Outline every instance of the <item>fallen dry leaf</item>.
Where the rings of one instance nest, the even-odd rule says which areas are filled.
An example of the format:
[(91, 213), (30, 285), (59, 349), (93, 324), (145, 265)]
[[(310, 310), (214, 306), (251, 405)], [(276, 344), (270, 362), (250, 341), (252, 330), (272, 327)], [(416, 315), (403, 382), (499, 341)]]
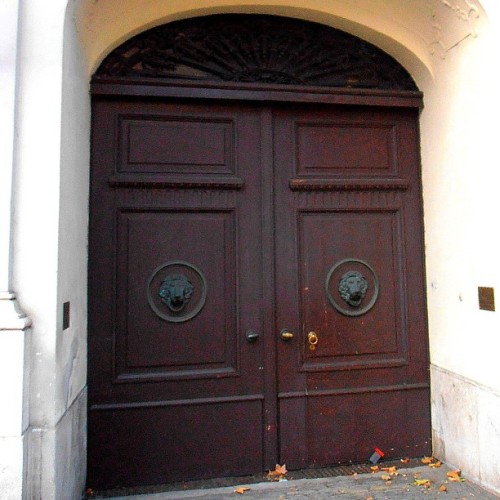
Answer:
[(431, 486), (431, 481), (427, 479), (417, 479), (416, 477), (414, 484), (417, 486), (423, 486), (427, 488), (430, 488)]
[(441, 492), (447, 492), (447, 489), (446, 484), (445, 486), (444, 484), (440, 486), (438, 490)]
[(430, 462), (429, 467), (432, 468), (437, 468), (441, 467), (442, 463), (439, 461), (435, 461), (437, 462), (431, 463)]
[(390, 481), (392, 479), (390, 475), (386, 474), (385, 474), (381, 476), (380, 476), (382, 480), (386, 481)]
[(447, 476), (451, 482), (461, 482), (465, 481), (465, 479), (461, 477), (461, 471), (459, 470), (453, 470), (455, 471), (451, 471), (447, 472)]
[(391, 466), (393, 467), (385, 467), (381, 468), (381, 470), (386, 472), (390, 474), (392, 476), (396, 476), (400, 473), (397, 472), (397, 467), (395, 466)]
[(410, 458), (407, 457), (400, 460), (400, 461), (405, 464), (408, 464), (410, 462)]
[(274, 471), (269, 471), (267, 475), (269, 479), (273, 480), (274, 481), (278, 481), (283, 478), (287, 473), (286, 465), (284, 464), (282, 465), (276, 464), (275, 469)]
[(378, 472), (380, 469), (380, 467), (376, 465), (372, 466), (369, 468), (373, 471), (371, 472)]
[(435, 458), (433, 457), (425, 457), (421, 459), (421, 462), (426, 465), (428, 465), (434, 462), (435, 460)]
[(240, 494), (244, 494), (245, 492), (250, 490), (250, 488), (248, 487), (240, 487), (236, 489), (235, 488), (234, 492)]

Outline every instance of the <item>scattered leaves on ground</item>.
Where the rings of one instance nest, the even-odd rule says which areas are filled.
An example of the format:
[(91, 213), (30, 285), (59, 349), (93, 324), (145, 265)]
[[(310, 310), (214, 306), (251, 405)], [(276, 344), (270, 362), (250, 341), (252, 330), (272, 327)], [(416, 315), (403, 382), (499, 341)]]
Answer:
[(434, 457), (425, 457), (421, 459), (421, 462), (425, 465), (427, 465), (432, 468), (437, 468), (441, 467), (442, 463)]
[(234, 492), (238, 494), (244, 494), (245, 492), (250, 490), (250, 488), (248, 487), (240, 487), (234, 490)]
[(373, 473), (378, 472), (380, 469), (380, 467), (376, 465), (372, 466), (370, 468)]
[(275, 481), (278, 481), (284, 478), (284, 477), (287, 473), (286, 465), (284, 464), (282, 465), (276, 464), (275, 469), (274, 471), (269, 471), (267, 475), (268, 479)]
[(450, 481), (455, 482), (462, 482), (466, 480), (462, 477), (461, 476), (461, 471), (459, 470), (453, 470), (455, 471), (451, 471), (447, 472), (447, 476)]
[(444, 485), (442, 485), (437, 489), (441, 492), (447, 492), (447, 486), (443, 484)]

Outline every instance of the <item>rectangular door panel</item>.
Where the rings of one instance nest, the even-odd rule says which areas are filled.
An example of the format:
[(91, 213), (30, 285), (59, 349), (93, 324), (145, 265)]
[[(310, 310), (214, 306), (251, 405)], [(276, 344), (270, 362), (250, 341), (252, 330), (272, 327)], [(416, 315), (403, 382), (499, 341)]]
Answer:
[[(215, 400), (193, 401), (189, 404), (174, 403), (133, 405), (117, 407), (99, 407), (89, 414), (89, 427), (93, 430), (90, 436), (89, 473), (94, 488), (105, 488), (111, 485), (156, 484), (178, 481), (182, 478), (198, 479), (246, 474), (251, 474), (261, 469), (262, 441), (251, 432), (242, 432), (242, 429), (259, 429), (262, 418), (262, 400), (234, 401), (219, 402)], [(112, 429), (113, 442), (109, 443), (110, 429)]]
[(171, 173), (234, 174), (235, 168), (234, 133), (234, 121), (207, 117), (194, 114), (190, 115), (161, 114), (155, 115), (135, 114), (120, 114), (119, 141), (120, 160), (118, 166), (118, 172), (155, 173)]
[(297, 149), (297, 175), (339, 175), (354, 174), (358, 175), (377, 174), (394, 175), (396, 171), (396, 139), (397, 129), (394, 123), (369, 122), (359, 119), (342, 121), (339, 117), (339, 121), (325, 120), (296, 121), (295, 126)]
[(334, 115), (324, 107), (309, 112), (297, 114), (277, 126), (285, 127), (293, 142), (293, 160), (295, 176), (306, 178), (349, 178), (397, 178), (403, 174), (404, 165), (401, 159), (401, 138), (405, 133), (406, 122), (397, 114), (381, 110), (336, 109)]
[(365, 212), (341, 210), (328, 212), (301, 211), (298, 215), (300, 277), (302, 334), (306, 336), (309, 331), (316, 332), (318, 339), (314, 352), (304, 344), (304, 359), (301, 370), (329, 370), (392, 366), (407, 363), (406, 344), (407, 328), (403, 322), (405, 306), (404, 284), (406, 279), (402, 273), (402, 265), (399, 212), (387, 209)]
[(427, 393), (425, 388), (385, 388), (368, 389), (363, 392), (341, 393), (335, 395), (309, 398), (307, 405), (307, 427), (310, 431), (306, 434), (308, 454), (308, 465), (315, 466), (329, 464), (355, 462), (366, 462), (376, 447), (382, 450), (390, 457), (410, 457), (421, 456), (429, 452), (430, 441), (426, 429), (427, 407), (420, 403)]
[(236, 373), (237, 326), (236, 321), (236, 284), (234, 279), (236, 266), (235, 211), (155, 211), (120, 209), (119, 224), (117, 312), (116, 320), (120, 334), (115, 338), (116, 352), (117, 380), (144, 380), (144, 377), (219, 376)]

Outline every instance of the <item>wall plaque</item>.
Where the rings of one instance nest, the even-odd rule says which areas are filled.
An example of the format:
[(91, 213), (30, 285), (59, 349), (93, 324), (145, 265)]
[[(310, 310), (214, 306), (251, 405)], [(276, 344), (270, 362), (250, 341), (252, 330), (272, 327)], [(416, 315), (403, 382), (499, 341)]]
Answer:
[(478, 291), (479, 307), (482, 310), (495, 311), (494, 292), (494, 288), (490, 287), (478, 287)]

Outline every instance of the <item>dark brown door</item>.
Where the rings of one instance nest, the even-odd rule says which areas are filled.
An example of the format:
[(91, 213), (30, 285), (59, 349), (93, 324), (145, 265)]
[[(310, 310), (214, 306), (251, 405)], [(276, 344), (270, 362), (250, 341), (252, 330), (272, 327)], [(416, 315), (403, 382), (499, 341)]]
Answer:
[[(101, 488), (254, 473), (284, 462), (291, 468), (365, 460), (377, 446), (393, 457), (427, 453), (429, 426), (425, 308), (423, 290), (417, 111), (356, 107), (270, 105), (94, 98), (91, 192), (89, 302), (89, 486)], [(338, 284), (349, 281), (352, 296), (343, 299)]]
[(93, 153), (89, 300), (90, 306), (90, 341), (89, 484), (98, 487), (158, 483), (186, 479), (252, 473), (263, 468), (263, 342), (252, 334), (262, 335), (261, 285), (261, 180), (259, 144), (259, 113), (247, 106), (149, 103), (120, 100), (95, 100), (93, 114)]
[(279, 109), (274, 114), (274, 153), (276, 204), (276, 250), (277, 324), (290, 329), (295, 335), (290, 341), (278, 342), (279, 399), (281, 458), (291, 467), (320, 466), (326, 464), (367, 461), (376, 446), (391, 457), (416, 456), (430, 452), (426, 329), (419, 171), (417, 111), (352, 108), (309, 108)]

